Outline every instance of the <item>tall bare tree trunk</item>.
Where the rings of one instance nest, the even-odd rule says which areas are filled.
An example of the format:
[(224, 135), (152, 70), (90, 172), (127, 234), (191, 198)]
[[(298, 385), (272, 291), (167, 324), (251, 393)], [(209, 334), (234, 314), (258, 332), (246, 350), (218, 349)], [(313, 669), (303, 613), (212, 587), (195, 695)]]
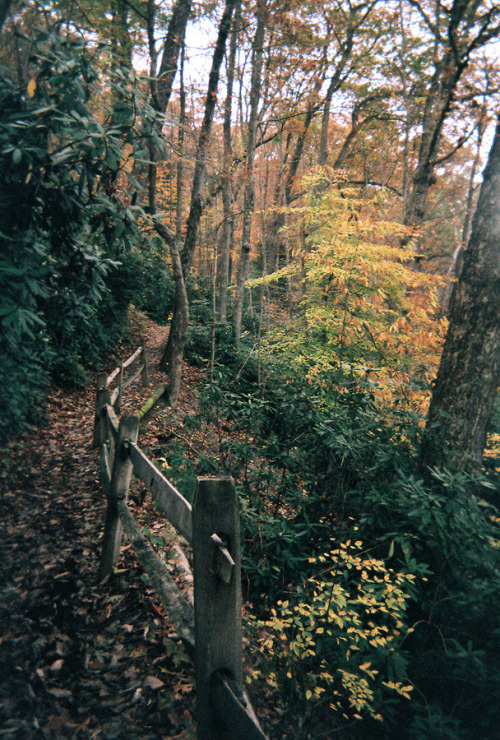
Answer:
[(419, 462), (423, 468), (447, 463), (457, 467), (481, 464), (486, 438), (487, 429), (500, 380), (500, 120), (485, 172), (460, 279), (456, 284), (451, 299), (449, 315), (450, 323), (432, 396)]
[(267, 10), (265, 2), (257, 4), (257, 24), (252, 49), (252, 71), (250, 93), (250, 112), (248, 126), (248, 137), (245, 179), (244, 202), (241, 249), (236, 291), (236, 296), (233, 317), (234, 335), (236, 343), (240, 341), (245, 287), (248, 272), (251, 243), (251, 229), (254, 210), (255, 196), (255, 183), (254, 166), (259, 105), (260, 99), (264, 39)]
[(466, 211), (463, 224), (461, 242), (455, 250), (447, 274), (449, 280), (445, 283), (440, 292), (439, 302), (440, 308), (440, 315), (445, 315), (448, 309), (453, 287), (453, 280), (460, 276), (462, 269), (464, 256), (464, 252), (471, 235), (472, 220), (474, 213), (474, 208), (475, 192), (476, 186), (475, 182), (481, 159), (481, 148), (486, 127), (487, 121), (487, 113), (486, 102), (482, 107), (480, 117), (478, 122), (476, 152), (472, 164), (469, 180)]
[(180, 109), (178, 133), (178, 152), (176, 180), (176, 239), (179, 243), (182, 238), (183, 192), (183, 183), (184, 169), (183, 165), (184, 151), (184, 144), (186, 120), (186, 97), (184, 83), (184, 73), (185, 51), (183, 46), (181, 52), (180, 75), (180, 90), (179, 95)]
[[(265, 268), (272, 272), (279, 269), (280, 261), (280, 256), (284, 248), (282, 237), (282, 232), (285, 222), (283, 206), (291, 204), (293, 200), (293, 190), (296, 182), (298, 170), (310, 125), (318, 108), (318, 102), (311, 99), (306, 110), (301, 131), (298, 133), (290, 159), (289, 154), (292, 135), (288, 134), (283, 161), (282, 171), (287, 173), (284, 178), (284, 184), (278, 183), (275, 189), (272, 211), (273, 215), (267, 227), (268, 237), (268, 264)], [(321, 82), (317, 82), (316, 88), (320, 86)]]
[(230, 43), (230, 50), (227, 65), (227, 89), (224, 110), (223, 133), (223, 144), (224, 148), (223, 157), (222, 189), (223, 209), (223, 219), (219, 273), (219, 322), (225, 325), (227, 318), (228, 296), (228, 289), (230, 277), (230, 266), (234, 227), (234, 192), (232, 172), (233, 162), (233, 154), (231, 137), (232, 115), (232, 105), (238, 32), (241, 20), (241, 0), (237, 0)]
[[(472, 163), (471, 171), (469, 177), (469, 181), (466, 211), (462, 231), (462, 247), (465, 248), (470, 238), (472, 219), (474, 211), (474, 201), (475, 181), (481, 159), (481, 150), (488, 120), (487, 113), (488, 114), (486, 100), (482, 105), (476, 132), (477, 136), (475, 157)], [(452, 273), (458, 276), (459, 272), (455, 271)]]
[[(218, 35), (212, 59), (212, 64), (205, 103), (205, 111), (198, 142), (191, 197), (191, 204), (186, 226), (186, 234), (182, 251), (180, 255), (184, 292), (196, 246), (198, 230), (203, 209), (203, 192), (206, 170), (206, 157), (217, 97), (217, 90), (226, 43), (231, 26), (232, 16), (236, 0), (226, 0), (224, 12), (219, 25)], [(182, 298), (182, 285), (178, 285), (179, 279), (178, 273), (174, 273), (176, 277), (176, 296), (168, 341), (159, 366), (164, 370), (168, 369), (170, 373), (169, 398), (171, 404), (176, 405), (181, 382), (182, 364), (186, 340), (189, 314), (187, 301)]]
[[(147, 0), (147, 30), (150, 59), (150, 88), (153, 105), (156, 111), (160, 113), (166, 113), (170, 98), (177, 69), (179, 55), (184, 46), (185, 32), (191, 9), (191, 0), (177, 0), (173, 7), (161, 54), (160, 68), (157, 73), (158, 54), (156, 50), (155, 27), (156, 7), (155, 0)], [(148, 193), (149, 211), (154, 216), (156, 209), (156, 186), (158, 153), (151, 137), (148, 142), (149, 163), (148, 168)]]
[(342, 52), (331, 79), (323, 101), (321, 121), (320, 142), (318, 160), (318, 164), (323, 167), (327, 164), (328, 154), (328, 134), (331, 105), (334, 93), (340, 89), (345, 78), (344, 73), (352, 52), (355, 29), (355, 25), (349, 25), (347, 32), (347, 37), (342, 47)]
[(447, 50), (442, 60), (437, 64), (426, 101), (423, 119), (417, 167), (413, 176), (411, 188), (405, 211), (404, 223), (415, 232), (423, 223), (425, 214), (428, 195), (431, 188), (435, 181), (435, 171), (437, 155), (443, 128), (458, 81), (466, 64), (458, 64), (451, 50)]

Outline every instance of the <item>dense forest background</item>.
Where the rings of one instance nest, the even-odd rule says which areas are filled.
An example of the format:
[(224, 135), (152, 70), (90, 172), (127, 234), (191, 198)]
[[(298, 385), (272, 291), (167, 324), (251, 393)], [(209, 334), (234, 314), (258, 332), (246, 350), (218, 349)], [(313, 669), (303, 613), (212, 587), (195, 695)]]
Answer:
[(184, 359), (207, 368), (199, 404), (219, 428), (218, 452), (186, 468), (180, 456), (164, 461), (182, 488), (197, 474), (232, 473), (241, 501), (250, 649), (260, 657), (250, 682), (272, 684), (297, 715), (297, 737), (336, 736), (434, 738), (496, 737), (500, 707), (500, 606), (498, 481), (500, 417), (495, 402), (500, 374), (500, 139), (498, 132), (500, 7), (492, 0), (414, 0), (308, 3), (226, 0), (225, 4), (142, 0), (26, 2), (0, 2), (0, 161), (0, 318), (2, 329), (0, 434), (10, 436), (37, 418), (48, 380), (77, 388), (124, 332), (130, 304), (171, 329), (162, 360), (171, 405), (177, 403)]

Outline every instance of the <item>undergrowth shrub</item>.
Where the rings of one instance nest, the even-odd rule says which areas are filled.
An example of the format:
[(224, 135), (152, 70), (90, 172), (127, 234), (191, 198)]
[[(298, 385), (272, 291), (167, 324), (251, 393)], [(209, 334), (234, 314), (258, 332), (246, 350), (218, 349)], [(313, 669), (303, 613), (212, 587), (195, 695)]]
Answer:
[[(94, 363), (120, 336), (136, 275), (127, 268), (132, 246), (142, 239), (141, 230), (145, 212), (130, 202), (126, 179), (132, 170), (124, 163), (143, 156), (144, 133), (148, 130), (158, 143), (156, 115), (143, 96), (140, 84), (130, 71), (112, 70), (107, 100), (120, 100), (119, 109), (107, 109), (101, 94), (98, 71), (94, 64), (96, 48), (90, 48), (82, 37), (46, 33), (34, 27), (25, 29), (32, 52), (23, 70), (24, 82), (12, 75), (12, 67), (0, 69), (0, 165), (5, 182), (0, 194), (0, 338), (9, 376), (1, 382), (10, 384), (12, 401), (4, 407), (7, 428), (14, 428), (30, 417), (49, 373), (59, 383), (72, 386), (85, 383), (85, 363)], [(37, 337), (48, 344), (49, 352), (37, 347)], [(100, 187), (105, 181), (114, 187)]]
[(0, 354), (0, 437), (8, 437), (20, 431), (23, 425), (40, 421), (41, 415), (39, 404), (43, 398), (46, 387), (49, 381), (49, 374), (50, 352), (46, 336), (41, 332), (28, 338), (23, 336), (22, 341), (13, 333), (6, 331)]
[(187, 458), (182, 448), (179, 444), (175, 443), (168, 446), (168, 454), (160, 447), (156, 454), (156, 459), (161, 465), (164, 473), (175, 486), (180, 493), (191, 503), (196, 486), (196, 474), (193, 463)]
[(175, 287), (170, 266), (164, 249), (157, 239), (142, 242), (140, 250), (133, 252), (130, 257), (130, 264), (134, 269), (134, 276), (135, 282), (133, 299), (134, 305), (159, 324), (165, 325), (168, 321), (173, 308), (175, 292)]
[[(220, 472), (229, 472), (236, 478), (240, 497), (243, 547), (243, 581), (258, 620), (267, 622), (261, 646), (275, 649), (274, 678), (288, 698), (290, 711), (299, 706), (307, 713), (325, 706), (327, 701), (313, 692), (316, 686), (325, 697), (333, 687), (343, 696), (337, 708), (331, 707), (342, 724), (342, 712), (355, 712), (351, 700), (362, 686), (366, 693), (357, 698), (367, 700), (360, 715), (370, 717), (369, 707), (383, 703), (385, 721), (381, 730), (362, 720), (359, 737), (457, 738), (490, 737), (496, 730), (495, 712), (500, 703), (500, 633), (497, 616), (500, 609), (500, 517), (496, 506), (498, 482), (490, 469), (487, 478), (436, 469), (423, 476), (417, 465), (417, 450), (423, 420), (403, 406), (380, 409), (370, 391), (370, 384), (348, 379), (344, 386), (334, 382), (331, 374), (312, 380), (268, 373), (264, 384), (256, 385), (256, 364), (249, 363), (216, 372), (202, 395), (204, 410), (220, 427), (220, 447), (217, 461)], [(370, 552), (369, 556), (390, 574), (401, 574), (402, 640), (394, 639), (389, 657), (379, 644), (368, 662), (380, 672), (369, 676), (358, 670), (353, 677), (332, 657), (334, 671), (326, 671), (322, 636), (318, 653), (307, 653), (309, 638), (318, 646), (318, 629), (327, 628), (321, 621), (321, 607), (333, 582), (318, 566), (318, 558), (328, 556), (328, 573), (341, 556), (339, 546), (333, 557), (330, 538), (345, 543), (356, 524), (356, 536)], [(349, 571), (348, 609), (355, 609), (357, 591), (377, 574), (352, 566)], [(387, 683), (401, 681), (415, 687), (408, 702), (391, 687), (392, 703), (387, 706)], [(339, 650), (343, 643), (334, 617), (330, 644)], [(271, 608), (276, 610), (274, 621), (265, 617)], [(392, 678), (385, 672), (392, 663)]]
[[(51, 345), (54, 349), (50, 372), (58, 384), (69, 387), (83, 387), (87, 381), (86, 369), (97, 367), (105, 353), (111, 350), (120, 340), (127, 325), (128, 307), (133, 294), (133, 281), (128, 264), (122, 263), (115, 265), (106, 279), (106, 284), (92, 302), (75, 301), (73, 296), (67, 297), (68, 310), (63, 310), (60, 297), (55, 302), (49, 301), (45, 311), (47, 318)], [(55, 314), (63, 311), (64, 321), (56, 320)]]
[(364, 499), (364, 507), (359, 520), (360, 530), (383, 546), (389, 545), (390, 558), (420, 572), (425, 568), (430, 577), (422, 587), (418, 602), (411, 610), (416, 629), (407, 644), (411, 657), (409, 672), (416, 686), (426, 689), (414, 699), (411, 715), (406, 717), (408, 736), (418, 738), (444, 737), (465, 738), (472, 736), (488, 737), (495, 723), (494, 716), (500, 700), (500, 632), (496, 615), (500, 607), (500, 521), (497, 508), (476, 495), (474, 491), (492, 482), (479, 477), (434, 468), (431, 482), (416, 476), (400, 476), (391, 488), (383, 490), (374, 483)]
[[(190, 327), (185, 349), (185, 356), (188, 362), (197, 366), (206, 366), (211, 359), (213, 323), (212, 286), (208, 280), (189, 281), (187, 288), (190, 306)], [(237, 353), (234, 342), (232, 323), (228, 322), (215, 324), (215, 360), (218, 365), (233, 366), (236, 362)]]
[[(407, 604), (414, 590), (414, 575), (395, 571), (363, 550), (362, 541), (348, 541), (339, 545), (332, 538), (331, 547), (327, 552), (308, 560), (315, 571), (287, 600), (278, 600), (269, 620), (255, 622), (251, 627), (264, 630), (265, 637), (254, 647), (265, 661), (251, 678), (255, 680), (264, 676), (271, 685), (279, 686), (295, 714), (311, 719), (313, 712), (330, 713), (335, 724), (340, 725), (369, 716), (380, 721), (393, 707), (391, 693), (408, 699), (413, 688), (407, 682), (403, 643), (410, 631), (406, 621)], [(303, 724), (303, 737), (307, 737), (307, 722)]]

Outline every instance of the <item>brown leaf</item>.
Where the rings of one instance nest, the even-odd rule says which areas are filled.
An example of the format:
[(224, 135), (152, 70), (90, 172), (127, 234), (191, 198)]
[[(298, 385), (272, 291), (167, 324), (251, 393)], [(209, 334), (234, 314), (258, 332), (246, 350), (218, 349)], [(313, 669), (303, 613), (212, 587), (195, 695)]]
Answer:
[(137, 688), (135, 691), (131, 701), (132, 704), (134, 704), (141, 700), (142, 696), (142, 690), (141, 688)]
[(55, 688), (47, 689), (48, 693), (57, 698), (70, 698), (72, 695), (71, 691), (54, 687)]
[(153, 690), (157, 690), (161, 688), (165, 685), (163, 681), (154, 676), (148, 676), (145, 681), (144, 684), (145, 687), (149, 687)]
[(190, 683), (182, 681), (180, 681), (175, 685), (173, 690), (175, 695), (180, 695), (190, 693), (193, 689), (193, 685)]

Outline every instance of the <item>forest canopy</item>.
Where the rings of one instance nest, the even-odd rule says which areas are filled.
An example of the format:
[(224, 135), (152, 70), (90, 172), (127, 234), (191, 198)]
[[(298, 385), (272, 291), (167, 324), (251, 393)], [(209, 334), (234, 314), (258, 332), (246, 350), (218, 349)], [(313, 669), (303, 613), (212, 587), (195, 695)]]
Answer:
[(207, 369), (200, 400), (203, 413), (237, 431), (230, 440), (220, 433), (218, 453), (210, 460), (201, 456), (192, 473), (230, 473), (236, 479), (241, 503), (252, 644), (262, 655), (263, 667), (250, 678), (256, 686), (266, 680), (300, 717), (300, 737), (310, 737), (326, 723), (359, 737), (461, 738), (491, 736), (500, 701), (498, 474), (500, 419), (495, 403), (500, 376), (500, 136), (498, 127), (500, 6), (493, 0), (359, 0), (329, 0), (325, 3), (227, 0), (220, 3), (84, 0), (80, 2), (0, 1), (0, 311), (1, 333), (0, 435), (8, 437), (38, 420), (47, 383), (81, 387), (124, 333), (130, 304), (170, 329), (162, 360), (172, 407), (178, 402), (185, 360)]

